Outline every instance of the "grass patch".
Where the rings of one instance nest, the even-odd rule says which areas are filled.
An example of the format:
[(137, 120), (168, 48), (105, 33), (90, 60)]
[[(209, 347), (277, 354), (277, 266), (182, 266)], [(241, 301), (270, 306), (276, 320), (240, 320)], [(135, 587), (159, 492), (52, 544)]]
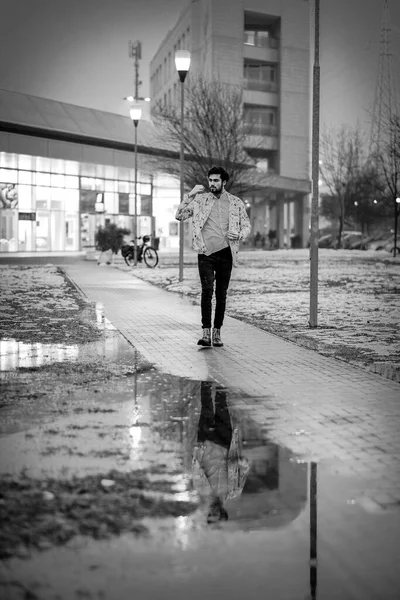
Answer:
[[(123, 473), (113, 470), (105, 474), (62, 481), (53, 479), (42, 481), (32, 479), (24, 475), (19, 478), (6, 477), (1, 480), (0, 507), (0, 521), (2, 525), (2, 532), (0, 538), (0, 559), (10, 558), (16, 554), (21, 547), (29, 549), (43, 549), (53, 545), (63, 545), (76, 535), (90, 536), (96, 539), (103, 539), (129, 531), (137, 536), (149, 533), (140, 521), (145, 517), (185, 516), (195, 511), (197, 507), (196, 503), (178, 501), (151, 493), (156, 492), (173, 494), (172, 483), (164, 480), (150, 481), (147, 476), (148, 472), (138, 471)], [(104, 488), (101, 484), (101, 479), (111, 479), (116, 483), (110, 488)], [(54, 499), (45, 500), (44, 491), (54, 494)], [(162, 474), (159, 468), (148, 474)]]

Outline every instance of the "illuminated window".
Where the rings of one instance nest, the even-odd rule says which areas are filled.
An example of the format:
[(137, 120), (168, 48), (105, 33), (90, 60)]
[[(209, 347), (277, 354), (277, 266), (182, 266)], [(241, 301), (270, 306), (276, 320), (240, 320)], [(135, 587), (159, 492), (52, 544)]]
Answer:
[(17, 170), (7, 169), (0, 169), (0, 182), (3, 183), (17, 183), (18, 179), (18, 172)]
[(57, 188), (52, 188), (51, 193), (51, 200), (50, 205), (51, 209), (55, 210), (62, 211), (64, 210), (65, 194), (66, 190), (65, 189)]
[(34, 193), (36, 197), (36, 209), (47, 209), (49, 208), (52, 189), (49, 187), (42, 187), (38, 186), (34, 188)]
[(95, 191), (96, 187), (95, 186), (95, 179), (93, 178), (85, 177), (81, 177), (81, 189), (90, 190)]
[(35, 175), (35, 182), (37, 186), (46, 186), (44, 187), (50, 186), (50, 175), (49, 173), (45, 173), (37, 172)]
[(118, 195), (117, 193), (105, 192), (104, 195), (104, 199), (105, 209), (106, 213), (111, 214), (117, 214), (118, 212)]
[(18, 185), (17, 192), (18, 190), (18, 207), (21, 211), (26, 210), (32, 210), (33, 206), (32, 186), (28, 185)]
[(61, 188), (65, 187), (65, 176), (62, 174), (51, 174), (51, 186), (53, 187), (57, 187)]
[(79, 189), (79, 178), (74, 176), (70, 176), (68, 175), (66, 176), (65, 177), (65, 186), (66, 188), (75, 189)]
[(125, 181), (119, 181), (118, 184), (118, 192), (123, 193), (129, 193), (129, 182)]
[(112, 192), (116, 191), (116, 182), (111, 180), (105, 180), (105, 185), (104, 190), (107, 192)]
[(151, 195), (151, 185), (149, 184), (142, 183), (138, 184), (138, 193), (140, 193), (142, 195)]
[(26, 184), (30, 185), (32, 182), (32, 172), (28, 171), (22, 171), (19, 171), (18, 180), (20, 184)]
[(65, 201), (65, 206), (66, 210), (70, 211), (71, 213), (76, 211), (77, 213), (79, 210), (79, 190), (72, 190), (68, 189), (66, 190)]

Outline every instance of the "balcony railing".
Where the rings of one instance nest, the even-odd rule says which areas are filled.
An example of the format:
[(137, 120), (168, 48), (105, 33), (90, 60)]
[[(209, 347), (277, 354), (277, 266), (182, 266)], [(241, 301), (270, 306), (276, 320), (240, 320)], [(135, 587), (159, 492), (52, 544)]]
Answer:
[(268, 32), (258, 31), (245, 31), (244, 40), (245, 45), (267, 48), (274, 49), (278, 49), (278, 40), (270, 36)]
[(253, 79), (244, 79), (244, 88), (247, 90), (266, 92), (277, 92), (278, 87), (276, 82), (269, 81), (265, 81)]
[(278, 136), (278, 127), (275, 125), (269, 125), (257, 123), (244, 123), (244, 130), (245, 134), (249, 135), (262, 136)]

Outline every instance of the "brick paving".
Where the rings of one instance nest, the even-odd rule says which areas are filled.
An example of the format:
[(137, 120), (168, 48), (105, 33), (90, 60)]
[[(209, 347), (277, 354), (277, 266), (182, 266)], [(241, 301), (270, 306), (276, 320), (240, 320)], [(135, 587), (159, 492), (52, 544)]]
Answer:
[(299, 346), (243, 322), (227, 317), (222, 330), (225, 347), (201, 351), (196, 343), (201, 331), (200, 308), (183, 299), (112, 267), (100, 267), (88, 261), (65, 266), (67, 273), (89, 299), (103, 305), (105, 315), (142, 355), (160, 370), (177, 376), (198, 380), (211, 379), (232, 390), (232, 403), (261, 425), (271, 441), (284, 445), (306, 460), (318, 460), (342, 475), (356, 475), (364, 481), (364, 489), (376, 506), (393, 506), (400, 502), (400, 384)]

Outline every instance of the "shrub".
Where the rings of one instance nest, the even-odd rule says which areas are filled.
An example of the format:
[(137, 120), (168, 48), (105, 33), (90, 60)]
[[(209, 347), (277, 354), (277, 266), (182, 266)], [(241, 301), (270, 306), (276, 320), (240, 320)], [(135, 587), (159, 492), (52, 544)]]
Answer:
[(121, 247), (124, 235), (130, 235), (130, 230), (120, 227), (113, 223), (107, 223), (104, 227), (100, 226), (97, 230), (95, 237), (96, 249), (104, 252), (111, 249), (114, 254), (117, 254)]

